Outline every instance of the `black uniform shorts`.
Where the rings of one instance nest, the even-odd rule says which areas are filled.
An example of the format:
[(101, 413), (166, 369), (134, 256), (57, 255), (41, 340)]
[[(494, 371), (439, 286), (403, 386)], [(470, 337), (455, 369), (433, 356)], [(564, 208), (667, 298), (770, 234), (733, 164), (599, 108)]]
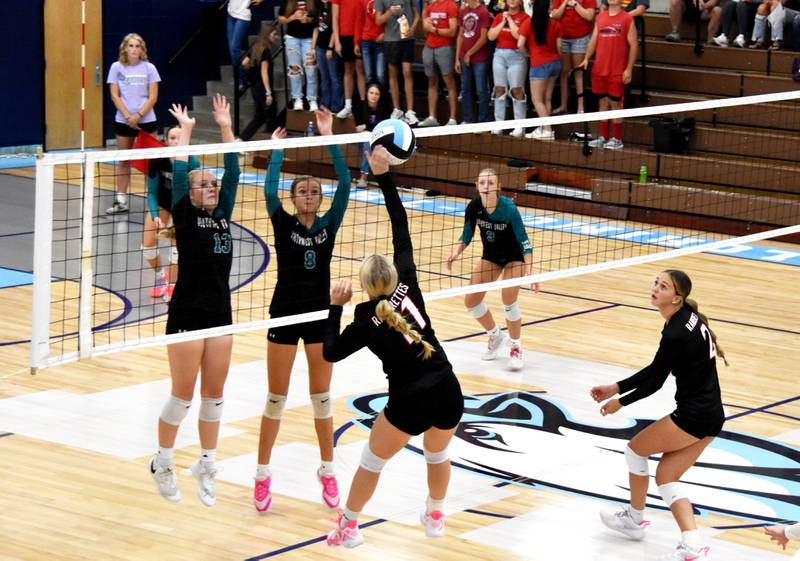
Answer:
[(721, 431), (724, 421), (724, 417), (716, 418), (699, 419), (694, 417), (690, 417), (676, 409), (669, 416), (677, 426), (685, 432), (699, 439), (711, 436), (716, 437)]
[(510, 263), (515, 262), (520, 262), (524, 263), (524, 258), (521, 253), (512, 253), (498, 254), (485, 252), (482, 256), (482, 259), (495, 264), (503, 268)]
[(433, 427), (444, 430), (452, 429), (460, 422), (464, 407), (464, 400), (460, 385), (455, 375), (451, 372), (435, 385), (408, 396), (396, 397), (390, 397), (383, 411), (386, 418), (394, 427), (408, 434), (416, 436)]
[(324, 339), (326, 319), (315, 321), (272, 328), (268, 330), (267, 337), (270, 342), (289, 345), (297, 345), (300, 338), (307, 344), (322, 343)]
[[(139, 130), (133, 128), (124, 123), (114, 122), (114, 132), (116, 136), (134, 138), (138, 136)], [(158, 126), (157, 120), (145, 123), (138, 123), (139, 129), (151, 134), (155, 134), (157, 132)]]
[(232, 324), (232, 316), (231, 312), (216, 314), (206, 314), (180, 310), (171, 308), (168, 315), (166, 334), (171, 334), (198, 330), (228, 325)]

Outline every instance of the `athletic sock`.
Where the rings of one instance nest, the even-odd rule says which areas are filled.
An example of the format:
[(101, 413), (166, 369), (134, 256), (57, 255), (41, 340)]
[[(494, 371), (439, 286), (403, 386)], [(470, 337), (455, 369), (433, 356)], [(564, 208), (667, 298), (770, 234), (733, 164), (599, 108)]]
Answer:
[(321, 461), (320, 474), (327, 477), (334, 476), (335, 474), (334, 465), (334, 461)]
[(432, 497), (428, 496), (426, 500), (426, 513), (430, 513), (436, 511), (442, 511), (444, 506), (445, 498), (439, 499), (433, 499)]
[(174, 465), (174, 448), (169, 448), (159, 447), (157, 456), (157, 460), (158, 464), (162, 467), (170, 467)]
[(216, 449), (201, 449), (200, 461), (207, 467), (211, 466), (215, 463), (216, 457)]
[(687, 545), (695, 546), (701, 543), (701, 538), (699, 530), (693, 530), (689, 531), (682, 531), (682, 542)]
[(271, 477), (271, 472), (269, 464), (258, 464), (257, 467), (255, 479), (258, 480), (264, 480)]
[(496, 325), (491, 329), (486, 331), (487, 334), (492, 337), (496, 337), (500, 332), (500, 329), (498, 325)]
[(360, 514), (360, 512), (354, 512), (350, 510), (345, 506), (342, 511), (342, 516), (340, 520), (340, 527), (344, 528), (348, 522), (353, 520), (357, 521)]
[(637, 524), (639, 524), (642, 522), (644, 514), (644, 509), (640, 510), (636, 509), (631, 506), (630, 505), (628, 509), (632, 520)]

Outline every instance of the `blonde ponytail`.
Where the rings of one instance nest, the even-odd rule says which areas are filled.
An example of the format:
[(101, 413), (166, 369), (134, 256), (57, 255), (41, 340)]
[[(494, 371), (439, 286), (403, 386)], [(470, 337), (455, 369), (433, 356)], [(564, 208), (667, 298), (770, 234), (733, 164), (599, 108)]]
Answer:
[(699, 307), (696, 301), (692, 299), (686, 298), (685, 303), (693, 312), (697, 314), (700, 319), (706, 326), (716, 349), (717, 354), (724, 362), (725, 366), (728, 366), (729, 364), (725, 356), (725, 352), (718, 343), (716, 334), (711, 329), (708, 322), (708, 318), (704, 314), (699, 311)]
[(409, 324), (403, 316), (393, 309), (387, 300), (380, 300), (376, 306), (376, 317), (387, 324), (390, 328), (411, 339), (415, 342), (422, 345), (423, 349), (419, 356), (427, 361), (432, 355), (434, 348), (431, 344), (424, 340), (418, 332), (411, 328)]

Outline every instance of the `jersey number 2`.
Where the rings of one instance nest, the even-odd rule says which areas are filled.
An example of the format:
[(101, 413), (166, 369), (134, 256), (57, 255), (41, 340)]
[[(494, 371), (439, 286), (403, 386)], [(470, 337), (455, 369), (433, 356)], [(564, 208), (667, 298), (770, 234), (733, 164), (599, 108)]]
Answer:
[(712, 338), (710, 334), (709, 330), (705, 324), (701, 324), (701, 332), (704, 338), (709, 344), (709, 359), (714, 359), (717, 355), (716, 348)]

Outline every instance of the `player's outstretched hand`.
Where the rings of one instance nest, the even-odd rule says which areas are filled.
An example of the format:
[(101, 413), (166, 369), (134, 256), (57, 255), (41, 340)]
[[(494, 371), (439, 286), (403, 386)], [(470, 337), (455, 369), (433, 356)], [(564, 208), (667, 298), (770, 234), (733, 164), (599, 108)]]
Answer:
[(218, 93), (214, 96), (213, 103), (213, 115), (215, 121), (220, 128), (228, 128), (232, 126), (232, 122), (230, 112), (230, 105), (226, 97)]
[(605, 416), (610, 414), (614, 414), (622, 408), (622, 404), (620, 403), (618, 399), (612, 399), (603, 405), (600, 410), (601, 415)]
[(189, 117), (188, 108), (179, 104), (173, 104), (169, 110), (169, 113), (175, 118), (181, 128), (187, 127), (192, 128), (196, 122), (195, 117)]
[(287, 133), (286, 129), (281, 127), (277, 127), (273, 132), (271, 136), (271, 139), (275, 140), (276, 139), (283, 139), (287, 137)]
[(603, 385), (592, 387), (590, 391), (590, 395), (595, 401), (599, 403), (616, 395), (619, 391), (617, 384), (611, 384), (607, 385)]
[(788, 540), (783, 526), (772, 526), (766, 527), (764, 529), (765, 534), (769, 535), (771, 541), (774, 541), (781, 545), (783, 550), (785, 550)]
[(331, 290), (331, 294), (330, 301), (332, 305), (342, 306), (349, 302), (352, 296), (352, 292), (351, 283), (346, 280), (338, 280)]
[(332, 128), (333, 116), (329, 109), (323, 106), (318, 110), (315, 113), (317, 124), (317, 129), (321, 135), (332, 135)]
[(390, 155), (384, 146), (379, 145), (375, 145), (371, 152), (365, 152), (368, 161), (373, 174), (377, 176), (389, 172), (389, 165)]

